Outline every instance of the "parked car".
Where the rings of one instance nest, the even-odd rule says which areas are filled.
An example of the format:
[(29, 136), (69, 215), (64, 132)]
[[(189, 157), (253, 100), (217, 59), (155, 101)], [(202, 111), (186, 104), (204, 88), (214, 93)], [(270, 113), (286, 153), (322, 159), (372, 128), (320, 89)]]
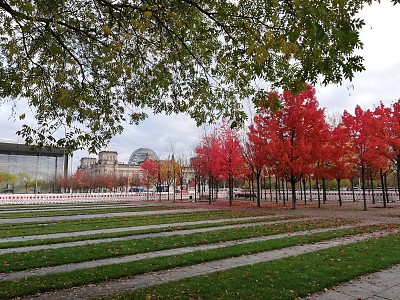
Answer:
[(129, 189), (129, 192), (141, 192), (141, 193), (146, 191), (144, 190), (146, 189), (137, 187), (133, 187)]

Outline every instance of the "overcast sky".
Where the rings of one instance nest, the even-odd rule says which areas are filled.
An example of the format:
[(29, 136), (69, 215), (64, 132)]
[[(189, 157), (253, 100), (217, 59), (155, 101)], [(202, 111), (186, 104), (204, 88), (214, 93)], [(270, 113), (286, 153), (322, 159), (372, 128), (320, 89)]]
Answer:
[[(383, 0), (381, 4), (376, 3), (364, 9), (361, 14), (367, 24), (361, 32), (361, 39), (364, 44), (364, 49), (359, 52), (365, 59), (366, 71), (357, 74), (351, 83), (347, 81), (340, 86), (331, 85), (326, 87), (316, 86), (317, 96), (320, 106), (326, 108), (327, 114), (337, 115), (346, 110), (352, 113), (358, 103), (363, 109), (372, 108), (381, 101), (388, 105), (400, 98), (400, 42), (398, 34), (400, 27), (400, 5), (393, 6), (389, 0)], [(124, 133), (113, 138), (106, 150), (115, 151), (119, 153), (118, 161), (127, 163), (132, 152), (138, 148), (144, 147), (153, 149), (162, 158), (167, 158), (173, 150), (177, 156), (183, 155), (188, 157), (199, 140), (203, 131), (202, 127), (197, 129), (195, 122), (185, 115), (173, 116), (156, 115), (152, 116), (138, 126), (126, 124)], [(10, 118), (10, 105), (0, 105), (0, 124), (1, 132), (0, 141), (17, 141), (16, 131), (20, 129), (22, 124)], [(71, 169), (74, 173), (79, 162), (80, 158), (90, 156), (86, 151), (78, 151), (74, 153)], [(97, 157), (95, 154), (90, 157)]]

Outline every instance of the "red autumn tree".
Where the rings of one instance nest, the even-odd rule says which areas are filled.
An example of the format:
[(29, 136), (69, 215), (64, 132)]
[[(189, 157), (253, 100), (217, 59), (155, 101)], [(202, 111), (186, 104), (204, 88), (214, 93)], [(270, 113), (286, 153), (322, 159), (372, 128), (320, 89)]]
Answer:
[(215, 133), (204, 135), (200, 143), (195, 149), (195, 157), (192, 161), (192, 165), (198, 175), (203, 178), (207, 178), (209, 189), (209, 204), (211, 204), (212, 198), (212, 190), (213, 181), (219, 179), (221, 174), (219, 169), (218, 158), (220, 151), (220, 146), (217, 140)]
[(329, 141), (326, 148), (327, 152), (326, 158), (327, 158), (326, 164), (327, 166), (326, 171), (329, 177), (336, 179), (338, 191), (339, 205), (342, 206), (341, 192), (341, 188), (340, 184), (342, 179), (347, 179), (352, 178), (352, 175), (356, 158), (353, 145), (348, 136), (346, 128), (342, 125), (338, 124), (331, 132), (330, 136)]
[(355, 109), (354, 116), (345, 111), (342, 116), (342, 123), (344, 127), (347, 131), (347, 134), (353, 145), (357, 160), (357, 165), (360, 170), (363, 195), (364, 210), (367, 210), (366, 200), (365, 185), (365, 173), (367, 165), (368, 157), (368, 143), (369, 133), (368, 124), (370, 124), (370, 120), (372, 117), (372, 112), (369, 110), (364, 111), (358, 104)]
[[(143, 183), (146, 187), (148, 192), (151, 185), (155, 185), (158, 181), (159, 168), (158, 164), (152, 159), (148, 158), (140, 165), (143, 170), (142, 177), (142, 181)], [(147, 192), (147, 197), (149, 197), (149, 195)]]
[(297, 94), (293, 94), (289, 91), (285, 91), (281, 94), (274, 92), (273, 97), (277, 98), (282, 104), (284, 108), (275, 112), (271, 109), (267, 108), (263, 109), (259, 116), (254, 119), (254, 128), (259, 134), (264, 136), (265, 146), (267, 154), (267, 165), (273, 169), (275, 174), (279, 177), (284, 177), (287, 181), (291, 183), (292, 195), (292, 209), (296, 208), (296, 194), (295, 185), (304, 175), (312, 173), (314, 163), (318, 160), (321, 141), (326, 140), (325, 136), (327, 133), (328, 127), (325, 121), (324, 111), (318, 107), (318, 103), (315, 96), (315, 89), (308, 84), (303, 91)]
[(400, 99), (392, 105), (391, 114), (389, 118), (389, 127), (390, 131), (388, 135), (387, 143), (389, 147), (390, 154), (390, 158), (393, 163), (395, 167), (397, 180), (398, 189), (400, 192)]
[(241, 147), (237, 131), (232, 130), (227, 122), (223, 121), (222, 125), (220, 127), (217, 132), (217, 136), (216, 140), (217, 144), (212, 148), (213, 153), (212, 154), (215, 158), (215, 162), (214, 166), (216, 168), (214, 173), (219, 175), (223, 179), (228, 181), (229, 197), (230, 205), (232, 205), (233, 197), (233, 183), (234, 179), (239, 177), (243, 175), (245, 166), (242, 147)]
[[(249, 126), (249, 130), (247, 136), (248, 140), (244, 149), (244, 156), (249, 169), (256, 178), (257, 186), (257, 206), (260, 207), (261, 189), (261, 177), (262, 171), (266, 169), (266, 165), (272, 166), (272, 160), (268, 155), (267, 146), (269, 142), (268, 138), (265, 134), (266, 130), (264, 127), (268, 122), (261, 121), (262, 115), (260, 114), (255, 116), (254, 123)], [(269, 164), (266, 162), (270, 162)]]
[(386, 207), (386, 197), (385, 181), (384, 179), (390, 170), (390, 162), (395, 163), (396, 150), (394, 150), (392, 142), (398, 140), (398, 133), (393, 132), (392, 127), (392, 111), (390, 107), (385, 107), (382, 102), (380, 105), (376, 107), (372, 113), (371, 117), (367, 119), (366, 129), (368, 137), (367, 140), (367, 145), (368, 151), (366, 151), (364, 158), (370, 171), (371, 177), (371, 182), (373, 182), (372, 178), (375, 174), (380, 173), (384, 207)]

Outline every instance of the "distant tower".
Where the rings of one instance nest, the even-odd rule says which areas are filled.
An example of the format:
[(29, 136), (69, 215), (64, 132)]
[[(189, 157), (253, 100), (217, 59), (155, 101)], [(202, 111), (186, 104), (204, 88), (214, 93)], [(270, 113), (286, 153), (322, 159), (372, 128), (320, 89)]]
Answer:
[(139, 165), (144, 162), (147, 158), (152, 159), (156, 161), (160, 160), (159, 159), (156, 153), (152, 150), (148, 148), (140, 148), (136, 150), (131, 154), (131, 155), (128, 163), (131, 165)]
[(118, 153), (115, 151), (101, 151), (99, 154), (99, 164), (103, 165), (107, 164), (111, 164), (113, 165), (118, 163)]

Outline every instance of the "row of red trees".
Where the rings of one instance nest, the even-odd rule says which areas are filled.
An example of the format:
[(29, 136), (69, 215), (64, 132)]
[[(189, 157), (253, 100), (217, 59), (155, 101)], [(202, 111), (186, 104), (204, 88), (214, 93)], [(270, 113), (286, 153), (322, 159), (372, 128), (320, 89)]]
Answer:
[(340, 185), (341, 180), (360, 176), (364, 197), (364, 209), (366, 209), (365, 184), (367, 171), (371, 177), (381, 177), (383, 188), (385, 175), (393, 169), (397, 175), (397, 181), (399, 185), (400, 147), (400, 101), (388, 107), (382, 104), (371, 110), (363, 110), (360, 106), (356, 106), (354, 114), (345, 111), (337, 124), (327, 124), (324, 109), (320, 108), (313, 87), (307, 85), (303, 91), (293, 95), (290, 91), (270, 93), (259, 101), (260, 105), (258, 112), (248, 129), (246, 141), (240, 142), (238, 131), (230, 128), (227, 123), (223, 123), (220, 128), (209, 134), (205, 135), (195, 150), (196, 157), (193, 161), (193, 166), (199, 175), (210, 180), (227, 180), (230, 192), (229, 197), (231, 204), (233, 196), (233, 179), (243, 176), (253, 175), (256, 181), (258, 205), (260, 205), (260, 180), (262, 174), (282, 178), (290, 183), (292, 195), (292, 208), (296, 208), (296, 183), (310, 177), (316, 180), (336, 179), (338, 185), (339, 202), (341, 206)]
[(90, 170), (77, 170), (75, 173), (70, 175), (65, 178), (61, 176), (58, 181), (58, 185), (61, 189), (65, 190), (78, 191), (89, 191), (87, 192), (105, 190), (113, 191), (125, 189), (129, 186), (139, 186), (145, 182), (145, 178), (137, 173), (137, 175), (125, 176), (101, 175), (91, 174)]
[(122, 176), (107, 174), (97, 174), (90, 171), (92, 170), (79, 170), (66, 178), (62, 177), (58, 179), (58, 187), (64, 190), (81, 191), (117, 191), (128, 190), (129, 187), (137, 187), (142, 186), (146, 187), (148, 191), (151, 187), (164, 184), (168, 186), (168, 191), (171, 184), (175, 190), (177, 184), (182, 188), (183, 182), (184, 169), (181, 164), (173, 160), (166, 160), (158, 162), (151, 159), (147, 159), (140, 165), (141, 167), (140, 172), (133, 172), (128, 175)]

